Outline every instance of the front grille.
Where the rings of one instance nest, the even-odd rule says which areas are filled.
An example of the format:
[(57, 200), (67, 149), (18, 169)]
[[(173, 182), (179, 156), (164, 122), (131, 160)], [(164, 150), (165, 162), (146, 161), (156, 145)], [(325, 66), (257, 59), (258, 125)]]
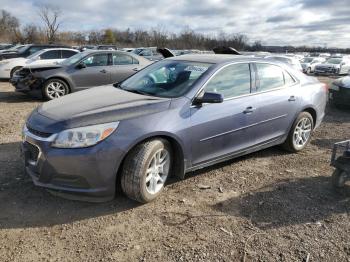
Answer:
[(50, 137), (52, 134), (53, 133), (48, 133), (39, 131), (32, 128), (28, 126), (27, 127), (28, 131), (33, 134), (39, 137), (46, 138)]
[(27, 151), (28, 156), (28, 160), (30, 160), (36, 162), (37, 162), (39, 155), (40, 152), (39, 148), (27, 142), (24, 142), (24, 146), (26, 151)]

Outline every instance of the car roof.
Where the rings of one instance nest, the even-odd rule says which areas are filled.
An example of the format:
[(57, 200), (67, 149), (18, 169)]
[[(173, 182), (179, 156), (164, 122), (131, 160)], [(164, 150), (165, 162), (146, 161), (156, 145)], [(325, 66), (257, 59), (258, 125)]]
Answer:
[(272, 59), (255, 57), (242, 55), (237, 55), (215, 54), (187, 54), (189, 55), (184, 55), (167, 58), (167, 59), (172, 60), (190, 61), (197, 62), (216, 64), (226, 63), (231, 62), (254, 62), (252, 61), (270, 62), (275, 64), (279, 64), (278, 61)]
[(74, 49), (70, 48), (58, 47), (55, 47), (51, 48), (47, 48), (43, 49), (40, 51), (38, 52), (44, 52), (52, 50), (64, 50), (73, 51), (79, 53), (79, 50)]

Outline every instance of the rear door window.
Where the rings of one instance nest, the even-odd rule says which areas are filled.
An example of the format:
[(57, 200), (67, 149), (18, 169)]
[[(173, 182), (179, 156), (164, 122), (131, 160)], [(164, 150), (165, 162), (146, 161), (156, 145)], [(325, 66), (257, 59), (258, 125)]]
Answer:
[(103, 66), (107, 66), (108, 64), (108, 55), (107, 53), (105, 54), (97, 54), (90, 56), (84, 60), (83, 61), (84, 64), (88, 67)]
[(70, 57), (78, 53), (70, 50), (62, 50), (62, 58), (65, 59)]
[(124, 54), (113, 54), (112, 57), (113, 61), (113, 65), (126, 65), (135, 64), (134, 60), (131, 56)]
[(51, 51), (47, 51), (40, 55), (40, 57), (42, 60), (59, 59), (61, 58), (60, 50), (49, 50)]
[(250, 66), (246, 62), (242, 64), (235, 64), (227, 66), (222, 69), (217, 73), (212, 78), (207, 84), (204, 88), (205, 92), (212, 92), (222, 94), (225, 99), (231, 98), (248, 94), (250, 94), (251, 90), (251, 81)]
[(258, 77), (257, 89), (259, 92), (264, 91), (266, 91), (282, 87), (285, 85), (283, 69), (278, 66), (273, 65), (269, 64), (258, 64), (260, 63), (256, 64), (257, 69), (259, 78)]

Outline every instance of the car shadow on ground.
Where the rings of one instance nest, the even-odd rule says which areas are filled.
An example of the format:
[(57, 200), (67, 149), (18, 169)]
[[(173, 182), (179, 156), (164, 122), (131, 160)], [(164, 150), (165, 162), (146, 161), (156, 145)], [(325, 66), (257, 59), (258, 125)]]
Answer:
[(11, 92), (7, 91), (0, 91), (0, 103), (13, 103), (32, 102), (44, 102), (42, 99), (40, 94), (33, 94), (31, 95), (22, 93), (14, 92), (16, 91)]
[(323, 149), (333, 149), (334, 144), (340, 142), (345, 141), (350, 139), (350, 136), (342, 139), (315, 139), (311, 141), (311, 144)]
[(257, 227), (261, 229), (267, 229), (318, 222), (318, 221), (330, 219), (333, 214), (338, 214), (349, 213), (350, 209), (350, 198), (349, 189), (342, 192), (336, 192), (332, 186), (329, 177), (320, 176), (322, 177), (314, 177), (286, 180), (260, 188), (255, 192), (251, 192), (216, 204), (213, 208), (233, 216), (247, 218)]

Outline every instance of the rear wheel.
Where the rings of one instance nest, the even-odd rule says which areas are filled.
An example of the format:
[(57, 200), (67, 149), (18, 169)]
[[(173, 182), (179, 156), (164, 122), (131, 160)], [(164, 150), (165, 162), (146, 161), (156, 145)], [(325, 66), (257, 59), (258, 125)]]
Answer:
[(284, 148), (288, 151), (293, 152), (297, 152), (303, 150), (311, 140), (311, 135), (314, 127), (313, 118), (310, 113), (306, 112), (303, 112), (299, 114), (299, 115), (293, 124), (293, 125), (286, 140), (283, 145)]
[(345, 171), (338, 169), (337, 169), (333, 172), (332, 177), (332, 182), (333, 186), (337, 189), (344, 188), (349, 176), (347, 174)]
[(172, 161), (172, 151), (169, 142), (163, 139), (157, 139), (145, 142), (135, 147), (126, 157), (121, 176), (121, 184), (123, 192), (130, 198), (143, 203), (149, 202), (155, 199), (161, 192), (170, 173)]
[(44, 98), (48, 100), (52, 100), (63, 96), (68, 94), (69, 93), (69, 89), (66, 83), (63, 81), (59, 79), (51, 79), (47, 81), (46, 81), (43, 87), (43, 90), (42, 90)]

